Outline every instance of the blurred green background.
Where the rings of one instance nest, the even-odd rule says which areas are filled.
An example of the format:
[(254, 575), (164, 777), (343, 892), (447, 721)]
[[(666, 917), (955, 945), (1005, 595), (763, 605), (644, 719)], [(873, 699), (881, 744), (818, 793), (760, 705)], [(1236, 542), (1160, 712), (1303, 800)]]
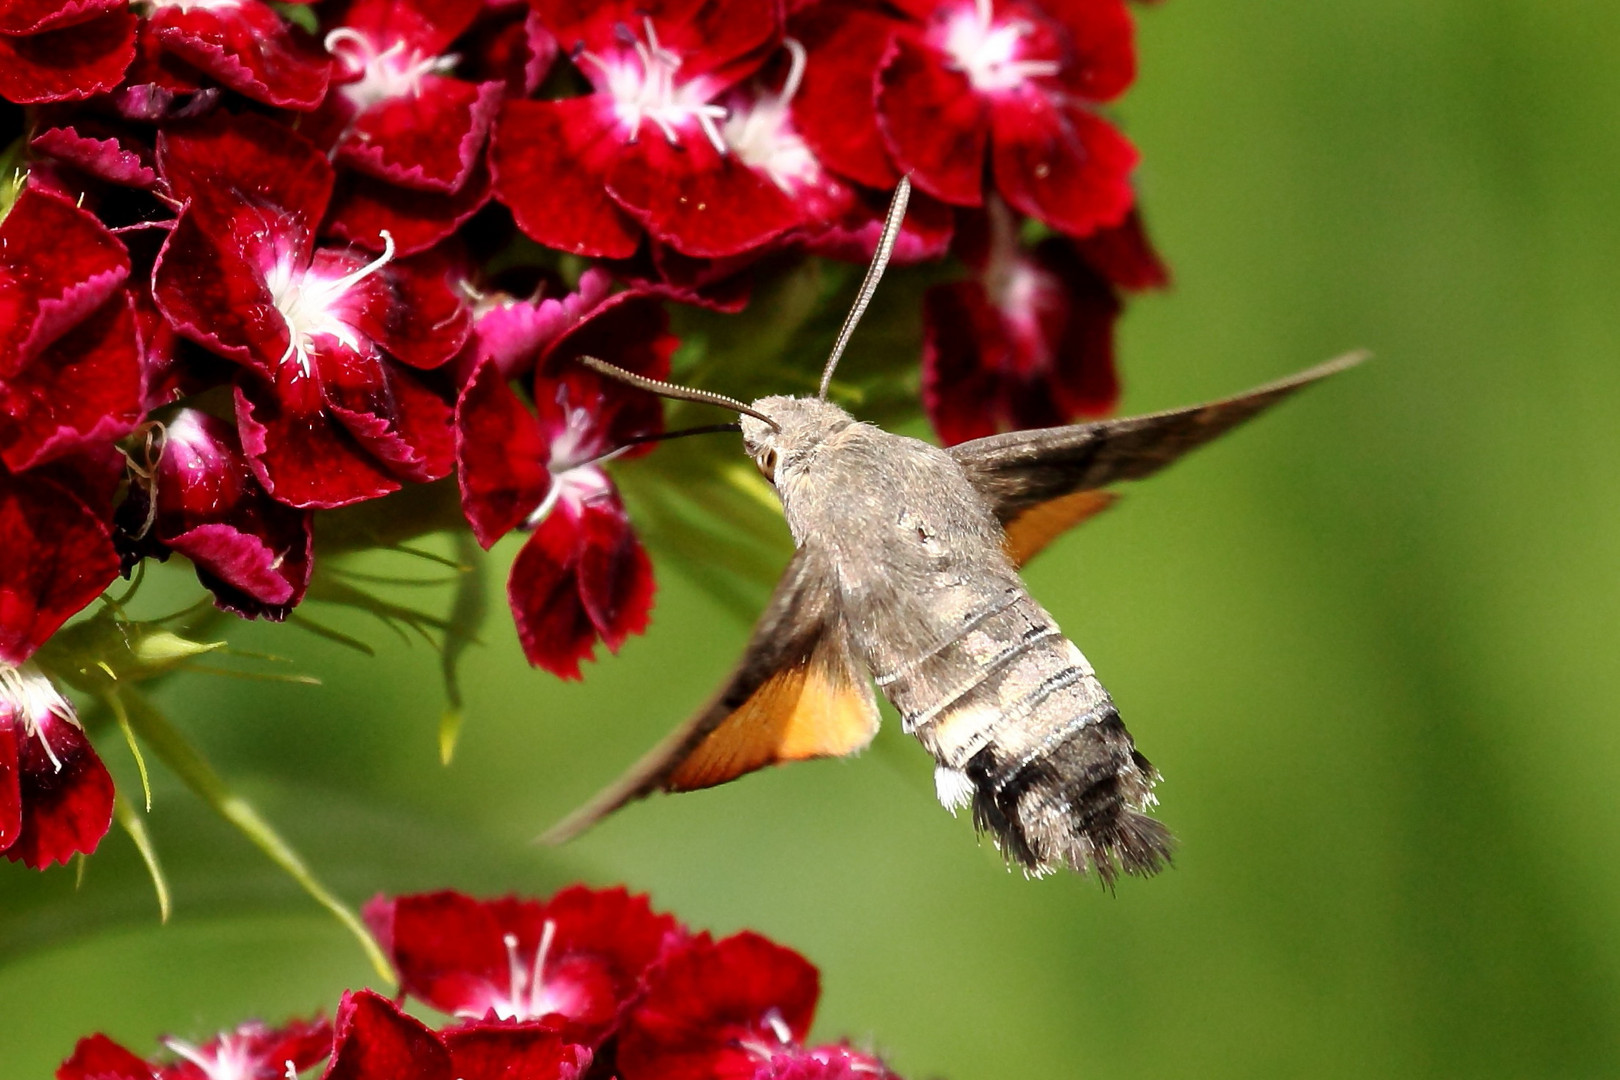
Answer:
[[(237, 642), (289, 655), (326, 682), (314, 689), (185, 676), (158, 695), (167, 710), (348, 897), (443, 886), (541, 894), (566, 881), (627, 882), (698, 928), (756, 928), (803, 951), (824, 973), (818, 1037), (848, 1036), (881, 1050), (905, 1077), (1589, 1077), (1620, 1075), (1620, 401), (1620, 8), (1610, 0), (1346, 0), (1340, 3), (1175, 0), (1140, 14), (1142, 77), (1120, 112), (1145, 157), (1140, 181), (1151, 226), (1178, 275), (1175, 291), (1134, 305), (1121, 342), (1129, 412), (1236, 391), (1355, 346), (1379, 357), (1131, 492), (1121, 507), (1041, 557), (1027, 579), (1106, 679), (1142, 748), (1164, 772), (1162, 816), (1181, 840), (1173, 871), (1108, 892), (1069, 876), (1026, 882), (933, 801), (927, 756), (891, 728), (865, 757), (774, 771), (716, 791), (641, 803), (561, 852), (527, 843), (685, 715), (733, 661), (747, 627), (668, 563), (652, 631), (569, 686), (525, 668), (499, 602), (509, 543), (487, 565), (497, 607), (467, 665), (468, 721), (454, 765), (438, 765), (436, 657), (355, 621), (380, 654), (370, 661), (297, 631), (252, 626)], [(174, 921), (162, 928), (130, 841), (115, 831), (76, 889), (73, 873), (0, 868), (0, 1075), (46, 1076), (82, 1033), (101, 1029), (147, 1052), (160, 1032), (196, 1038), (252, 1014), (275, 1019), (328, 1006), (370, 972), (345, 934), (159, 770), (152, 828), (176, 888)], [(115, 736), (102, 742), (121, 778), (131, 776)]]

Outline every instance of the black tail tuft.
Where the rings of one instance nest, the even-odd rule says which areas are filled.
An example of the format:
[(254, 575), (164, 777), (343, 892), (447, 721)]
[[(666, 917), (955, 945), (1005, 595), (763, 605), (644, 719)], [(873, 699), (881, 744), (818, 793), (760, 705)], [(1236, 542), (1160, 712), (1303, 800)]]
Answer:
[(1087, 723), (1041, 755), (1024, 761), (996, 761), (994, 744), (985, 748), (969, 762), (966, 772), (975, 784), (973, 811), (976, 828), (991, 834), (1006, 858), (1040, 875), (1062, 866), (1095, 874), (1104, 886), (1111, 886), (1121, 872), (1150, 876), (1169, 863), (1173, 839), (1165, 826), (1145, 812), (1153, 803), (1152, 787), (1159, 775), (1138, 751), (1115, 710), (1107, 704), (1095, 722)]

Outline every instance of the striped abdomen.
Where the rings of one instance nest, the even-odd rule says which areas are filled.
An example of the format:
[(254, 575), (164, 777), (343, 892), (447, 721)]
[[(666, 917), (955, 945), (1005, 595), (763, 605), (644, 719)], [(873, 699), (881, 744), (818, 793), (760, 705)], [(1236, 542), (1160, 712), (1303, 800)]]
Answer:
[(1078, 648), (1062, 635), (1048, 613), (1021, 588), (1009, 587), (993, 602), (963, 620), (961, 632), (943, 646), (877, 677), (878, 686), (901, 713), (904, 725), (937, 759), (936, 784), (941, 802), (953, 810), (972, 802), (975, 825), (992, 834), (1003, 853), (1039, 874), (1066, 864), (1077, 870), (1093, 869), (1106, 884), (1121, 870), (1151, 874), (1168, 857), (1169, 837), (1163, 826), (1144, 812), (1154, 801), (1151, 789), (1157, 773), (1135, 747), (1105, 689)]

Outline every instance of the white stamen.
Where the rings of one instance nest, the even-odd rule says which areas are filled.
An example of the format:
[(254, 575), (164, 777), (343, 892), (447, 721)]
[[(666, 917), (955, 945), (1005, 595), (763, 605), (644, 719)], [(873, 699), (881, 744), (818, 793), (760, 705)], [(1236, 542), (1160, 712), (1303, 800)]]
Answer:
[(777, 1009), (772, 1009), (766, 1013), (764, 1020), (780, 1043), (785, 1045), (792, 1043), (793, 1039), (791, 1030)]
[(507, 952), (509, 968), (509, 1003), (506, 1009), (497, 1006), (497, 1014), (503, 1019), (513, 1019), (515, 1015), (515, 1004), (522, 999), (522, 986), (525, 974), (517, 952), (519, 942), (516, 934), (508, 933), (503, 936), (503, 943)]
[(714, 89), (708, 79), (701, 77), (677, 83), (675, 76), (683, 61), (679, 54), (660, 46), (651, 17), (643, 17), (643, 37), (628, 42), (634, 53), (607, 57), (585, 50), (576, 55), (578, 61), (591, 64), (601, 73), (622, 122), (627, 126), (626, 142), (637, 142), (644, 121), (658, 128), (670, 145), (680, 145), (682, 126), (694, 122), (719, 154), (727, 152), (718, 125), (726, 119), (726, 108), (709, 102)]
[(790, 56), (790, 69), (780, 90), (775, 95), (762, 95), (750, 105), (733, 113), (724, 127), (724, 140), (744, 163), (765, 173), (778, 188), (791, 197), (799, 186), (817, 183), (821, 175), (821, 165), (792, 124), (789, 105), (803, 79), (807, 57), (804, 45), (788, 37), (783, 43)]
[(218, 1047), (211, 1056), (195, 1045), (180, 1039), (169, 1038), (162, 1041), (171, 1051), (200, 1069), (208, 1080), (254, 1080), (259, 1075), (258, 1068), (259, 1063), (248, 1050), (245, 1041), (225, 1034), (220, 1038)]
[(974, 12), (970, 16), (964, 13), (953, 20), (946, 29), (943, 47), (953, 60), (953, 65), (965, 74), (976, 90), (991, 93), (1017, 89), (1032, 79), (1055, 75), (1062, 69), (1059, 62), (1051, 60), (1029, 60), (1019, 58), (1022, 40), (1033, 28), (1024, 21), (1011, 19), (996, 25), (992, 0), (975, 0)]
[(63, 766), (41, 727), (48, 716), (54, 716), (77, 727), (81, 726), (74, 709), (32, 660), (15, 666), (0, 662), (0, 716), (11, 712), (13, 723), (20, 723), (24, 737), (38, 739), (55, 772), (60, 772)]
[(543, 979), (544, 966), (555, 935), (556, 925), (554, 920), (547, 919), (544, 923), (540, 942), (537, 947), (535, 961), (530, 977), (529, 1014), (531, 1018), (541, 1016)]
[(361, 348), (358, 332), (338, 306), (356, 284), (378, 271), (393, 259), (396, 247), (390, 232), (384, 228), (379, 234), (384, 244), (384, 252), (367, 264), (338, 278), (322, 281), (307, 267), (298, 270), (286, 255), (270, 267), (264, 278), (274, 305), (287, 323), (289, 343), (279, 362), (296, 357), (300, 372), (307, 377), (312, 373), (310, 358), (317, 336), (330, 336), (346, 347), (356, 351)]
[(424, 77), (449, 72), (459, 60), (459, 55), (430, 56), (414, 49), (407, 51), (406, 41), (399, 39), (380, 52), (374, 41), (351, 27), (340, 27), (329, 32), (324, 39), (325, 49), (344, 64), (349, 74), (361, 74), (358, 80), (337, 87), (361, 111), (395, 98), (420, 96)]

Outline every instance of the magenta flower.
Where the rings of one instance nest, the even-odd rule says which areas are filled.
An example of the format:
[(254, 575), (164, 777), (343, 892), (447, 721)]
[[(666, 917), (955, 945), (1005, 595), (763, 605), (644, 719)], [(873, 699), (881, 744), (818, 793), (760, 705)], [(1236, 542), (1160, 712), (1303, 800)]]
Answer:
[(75, 854), (93, 852), (110, 825), (114, 800), (114, 783), (85, 736), (73, 707), (32, 662), (13, 665), (0, 659), (0, 849), (7, 858), (37, 869), (65, 862)]
[(802, 214), (787, 193), (728, 148), (721, 128), (728, 112), (718, 99), (752, 75), (782, 43), (782, 26), (779, 6), (747, 0), (613, 0), (595, 5), (562, 0), (535, 0), (535, 9), (592, 86), (593, 94), (557, 101), (510, 101), (498, 120), (492, 153), (497, 197), (510, 208), (521, 230), (542, 244), (596, 257), (625, 258), (634, 253), (643, 230), (684, 254), (705, 257), (733, 255), (757, 247), (800, 222)]
[(268, 4), (258, 0), (146, 0), (148, 11), (146, 31), (156, 45), (233, 91), (268, 105), (299, 110), (312, 110), (326, 97), (332, 63), (308, 34), (287, 22)]
[(949, 203), (976, 207), (984, 201), (983, 182), (987, 149), (996, 190), (1016, 209), (1076, 238), (1120, 221), (1135, 201), (1128, 177), (1138, 158), (1133, 146), (1092, 108), (1115, 99), (1135, 78), (1131, 18), (1122, 0), (1086, 0), (1044, 5), (1016, 0), (905, 0), (897, 4), (915, 20), (899, 27), (879, 73), (878, 116), (880, 131), (896, 165), (909, 173), (915, 186)]
[[(532, 663), (565, 678), (580, 678), (580, 661), (592, 657), (598, 639), (615, 653), (627, 637), (646, 629), (654, 588), (651, 563), (631, 528), (622, 502), (601, 461), (624, 448), (627, 440), (656, 431), (661, 419), (657, 398), (605, 380), (569, 361), (582, 354), (596, 355), (653, 378), (664, 377), (676, 342), (666, 331), (662, 308), (649, 297), (623, 292), (605, 301), (540, 350), (530, 389), (533, 412), (513, 390), (495, 354), (481, 361), (463, 391), (456, 410), (458, 472), (463, 510), (478, 541), (487, 548), (516, 527), (533, 530), (510, 570), (508, 598), (526, 656)], [(491, 311), (508, 336), (545, 332), (546, 315), (536, 310), (526, 331), (509, 308)], [(490, 338), (482, 346), (512, 355), (512, 341)]]
[(653, 913), (646, 898), (615, 889), (596, 891), (575, 885), (542, 903), (511, 898), (480, 902), (453, 891), (375, 900), (366, 906), (365, 917), (399, 969), (403, 991), (434, 1008), (459, 1017), (488, 1022), (480, 1030), (552, 1018), (552, 1029), (564, 1031), (569, 1041), (595, 1046), (615, 1030), (625, 1010), (639, 997), (650, 969), (684, 941), (685, 933), (673, 917)]
[(442, 264), (429, 256), (395, 261), (390, 250), (374, 260), (352, 249), (316, 246), (316, 230), (331, 193), (332, 169), (310, 143), (269, 121), (247, 115), (220, 119), (159, 138), (159, 163), (168, 185), (186, 205), (158, 259), (153, 294), (166, 319), (182, 334), (244, 367), (236, 385), (236, 411), (244, 449), (261, 484), (278, 500), (299, 507), (335, 507), (386, 494), (407, 481), (427, 481), (448, 474), (453, 462), (450, 407), (413, 369), (433, 369), (455, 356), (468, 332), (469, 317)]
[(742, 932), (715, 943), (706, 933), (695, 937), (650, 976), (646, 994), (629, 1015), (620, 1038), (617, 1059), (621, 1080), (725, 1080), (766, 1075), (772, 1059), (799, 1046), (808, 1031), (820, 991), (817, 970), (798, 954), (751, 932)]
[(124, 0), (0, 0), (0, 97), (21, 104), (81, 100), (116, 87), (135, 55), (137, 18)]
[(972, 218), (959, 236), (959, 250), (976, 275), (966, 280), (931, 288), (924, 297), (923, 403), (942, 441), (949, 445), (1010, 429), (1052, 426), (1111, 411), (1120, 392), (1114, 362), (1114, 327), (1122, 306), (1119, 289), (1161, 287), (1168, 278), (1133, 214), (1120, 227), (1101, 230), (1082, 242), (1055, 236), (1026, 251), (1018, 245), (1018, 223), (1000, 200), (991, 199), (984, 215)]
[(333, 1027), (323, 1019), (290, 1022), (285, 1028), (273, 1029), (253, 1020), (200, 1045), (175, 1038), (161, 1040), (171, 1055), (163, 1060), (145, 1060), (101, 1033), (80, 1040), (70, 1058), (56, 1071), (57, 1080), (284, 1080), (325, 1060), (333, 1050)]
[(276, 502), (263, 491), (240, 447), (233, 425), (188, 407), (175, 414), (154, 438), (157, 460), (148, 473), (139, 477), (118, 513), (126, 573), (145, 554), (165, 559), (169, 551), (179, 552), (193, 562), (199, 578), (221, 608), (246, 617), (284, 618), (305, 594), (312, 567), (312, 513)]

